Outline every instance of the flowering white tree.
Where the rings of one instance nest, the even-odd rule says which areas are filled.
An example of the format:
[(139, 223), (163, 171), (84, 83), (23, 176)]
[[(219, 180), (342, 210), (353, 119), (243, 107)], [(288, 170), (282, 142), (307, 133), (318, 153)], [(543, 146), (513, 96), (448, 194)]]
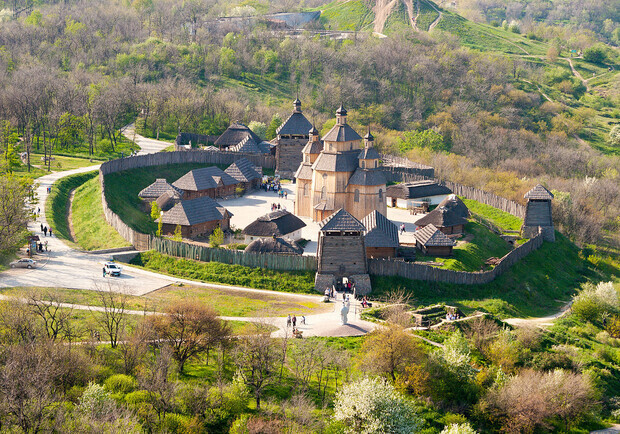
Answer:
[(438, 355), (446, 366), (449, 369), (460, 377), (469, 378), (474, 375), (474, 371), (471, 365), (471, 356), (467, 340), (460, 331), (455, 331), (444, 343), (444, 347), (440, 350)]
[(620, 309), (620, 300), (612, 282), (601, 282), (595, 286), (590, 284), (584, 285), (584, 289), (577, 295), (573, 298), (572, 309), (573, 313), (584, 320), (593, 321), (600, 320), (604, 314), (616, 312)]
[(356, 382), (345, 384), (336, 396), (334, 419), (345, 423), (347, 427), (347, 432), (365, 434), (384, 433), (388, 434), (409, 433), (416, 432), (421, 428), (423, 423), (412, 403), (401, 394), (396, 391), (393, 386), (383, 379), (373, 378), (365, 378)]
[(469, 423), (454, 423), (447, 426), (442, 430), (440, 434), (477, 434), (477, 431), (474, 430)]

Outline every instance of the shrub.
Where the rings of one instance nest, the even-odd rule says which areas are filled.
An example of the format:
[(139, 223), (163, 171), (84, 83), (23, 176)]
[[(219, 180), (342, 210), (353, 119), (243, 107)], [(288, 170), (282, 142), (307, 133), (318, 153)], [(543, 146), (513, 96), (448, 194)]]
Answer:
[(149, 397), (148, 392), (144, 390), (139, 390), (137, 391), (131, 392), (126, 394), (124, 399), (127, 404), (132, 405), (137, 405), (141, 403), (148, 402), (150, 398)]
[(209, 242), (212, 247), (217, 247), (221, 246), (224, 240), (224, 235), (222, 229), (218, 226), (209, 237)]
[(135, 390), (137, 384), (135, 379), (130, 376), (122, 374), (118, 374), (110, 377), (105, 381), (105, 386), (107, 390), (114, 393), (118, 393), (127, 394)]
[(619, 312), (620, 302), (616, 291), (612, 282), (602, 282), (595, 286), (591, 284), (585, 284), (583, 290), (573, 298), (572, 311), (576, 316), (583, 320), (592, 322), (601, 321), (607, 314)]
[(476, 434), (477, 432), (473, 429), (469, 423), (462, 423), (458, 424), (454, 423), (456, 424), (451, 424), (447, 426), (442, 430), (440, 434)]

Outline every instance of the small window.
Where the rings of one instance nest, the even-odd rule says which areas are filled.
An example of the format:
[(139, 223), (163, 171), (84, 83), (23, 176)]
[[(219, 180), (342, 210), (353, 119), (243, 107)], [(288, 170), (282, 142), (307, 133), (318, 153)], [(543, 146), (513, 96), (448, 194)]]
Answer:
[(383, 190), (381, 189), (379, 189), (379, 200), (382, 201), (383, 199)]
[(304, 197), (307, 197), (308, 195), (308, 184), (306, 183), (303, 188), (303, 193)]
[(378, 160), (375, 160), (375, 168), (379, 167), (378, 166)]
[(326, 186), (322, 187), (321, 192), (321, 200), (325, 200), (326, 196), (326, 187), (324, 187)]
[(362, 161), (362, 164), (361, 166), (364, 170), (365, 168), (365, 161)]
[(354, 202), (356, 202), (356, 203), (360, 201), (360, 193), (359, 189), (356, 189), (354, 193)]

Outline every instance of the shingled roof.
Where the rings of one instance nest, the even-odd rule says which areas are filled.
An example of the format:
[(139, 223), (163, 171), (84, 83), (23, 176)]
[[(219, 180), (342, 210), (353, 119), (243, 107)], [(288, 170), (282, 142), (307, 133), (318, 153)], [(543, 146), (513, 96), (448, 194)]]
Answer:
[(454, 194), (450, 194), (443, 200), (439, 203), (438, 207), (445, 207), (450, 210), (454, 212), (455, 214), (460, 216), (464, 218), (468, 218), (471, 214), (467, 207), (459, 197)]
[(294, 112), (277, 128), (276, 133), (278, 135), (299, 135), (307, 137), (309, 136), (309, 132), (312, 127), (312, 125), (300, 111), (298, 112)]
[(288, 211), (284, 210), (280, 210), (261, 216), (245, 228), (242, 233), (246, 235), (263, 237), (272, 236), (280, 237), (296, 231), (306, 226), (306, 224), (299, 218)]
[(524, 199), (543, 200), (550, 200), (554, 198), (554, 195), (550, 191), (540, 184), (538, 184), (524, 195)]
[(363, 219), (361, 223), (365, 226), (366, 230), (365, 235), (365, 247), (398, 247), (399, 245), (398, 227), (391, 221), (378, 211), (374, 210)]
[(423, 246), (427, 247), (434, 246), (432, 247), (445, 246), (452, 247), (456, 245), (454, 241), (448, 237), (432, 224), (430, 224), (423, 228), (415, 231), (415, 235), (416, 241), (420, 242)]
[(174, 206), (174, 204), (178, 202), (182, 199), (184, 192), (182, 191), (168, 191), (160, 195), (156, 200), (157, 205), (161, 211), (167, 211)]
[(140, 191), (141, 192), (137, 195), (141, 198), (149, 198), (156, 199), (164, 193), (171, 191), (176, 192), (180, 192), (180, 190), (174, 186), (170, 184), (163, 178), (158, 178), (155, 182)]
[(314, 163), (312, 167), (314, 170), (336, 172), (353, 172), (359, 167), (357, 157), (359, 151), (356, 150), (352, 151), (348, 151), (340, 153), (321, 152)]
[(226, 214), (231, 215), (227, 210), (208, 196), (204, 196), (199, 198), (182, 201), (174, 205), (169, 211), (165, 212), (161, 218), (162, 223), (177, 225), (188, 226), (195, 225), (201, 223), (217, 220), (222, 220)]
[(235, 145), (230, 147), (229, 150), (233, 152), (238, 152), (258, 154), (266, 154), (270, 153), (271, 145), (267, 142), (259, 140), (257, 141), (252, 137), (248, 136), (243, 139), (239, 143)]
[(324, 232), (329, 231), (365, 231), (365, 226), (358, 220), (345, 210), (341, 208), (319, 223), (320, 231)]
[(241, 182), (250, 182), (256, 179), (261, 179), (262, 177), (256, 170), (254, 165), (246, 158), (242, 158), (232, 163), (224, 172), (228, 174), (238, 181)]
[(461, 216), (454, 210), (444, 207), (438, 207), (420, 219), (416, 221), (416, 225), (419, 226), (433, 225), (436, 227), (449, 227), (459, 225), (463, 225), (467, 223), (467, 219)]
[(324, 141), (338, 142), (351, 141), (361, 140), (363, 138), (348, 124), (338, 124), (337, 122), (323, 138)]
[(302, 150), (302, 153), (307, 154), (318, 154), (323, 150), (324, 146), (323, 142), (322, 140), (318, 140), (316, 141), (308, 141), (308, 142)]
[(449, 188), (432, 180), (425, 180), (419, 181), (394, 185), (387, 187), (387, 196), (404, 199), (413, 199), (447, 194), (451, 194), (452, 192)]
[(306, 163), (302, 163), (297, 170), (294, 177), (297, 179), (311, 180), (312, 178), (312, 166)]
[(378, 159), (381, 157), (380, 156), (377, 150), (373, 147), (364, 147), (358, 156), (358, 159)]
[(210, 167), (195, 169), (187, 173), (172, 184), (175, 187), (182, 190), (193, 191), (199, 191), (207, 189), (216, 188), (219, 186), (224, 186), (236, 184), (240, 182), (214, 165)]
[(387, 182), (384, 174), (382, 171), (375, 169), (364, 169), (358, 168), (350, 178), (348, 182), (349, 185), (372, 186), (385, 185)]
[(279, 237), (274, 237), (270, 238), (259, 238), (253, 241), (245, 248), (244, 252), (259, 253), (295, 254), (300, 256), (303, 252), (303, 250), (295, 241)]
[(215, 142), (215, 146), (222, 148), (227, 148), (238, 144), (244, 139), (249, 136), (257, 143), (261, 142), (261, 139), (252, 131), (245, 125), (240, 123), (232, 123), (224, 132)]

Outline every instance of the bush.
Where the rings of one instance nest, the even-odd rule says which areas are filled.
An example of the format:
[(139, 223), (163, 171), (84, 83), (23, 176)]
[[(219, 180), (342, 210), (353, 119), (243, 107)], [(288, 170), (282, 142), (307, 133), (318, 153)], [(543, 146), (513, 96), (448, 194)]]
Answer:
[(124, 399), (127, 404), (132, 405), (137, 405), (141, 403), (148, 402), (150, 398), (149, 397), (148, 392), (144, 390), (139, 390), (137, 391), (131, 392), (126, 394)]
[(593, 46), (588, 48), (584, 51), (583, 58), (587, 61), (593, 63), (604, 63), (607, 58), (607, 54), (604, 48), (599, 46)]
[(114, 393), (118, 393), (127, 394), (134, 391), (137, 385), (136, 381), (133, 377), (126, 375), (122, 374), (118, 374), (110, 377), (104, 383), (107, 390)]
[(576, 316), (583, 320), (591, 322), (601, 321), (606, 314), (617, 313), (620, 307), (620, 300), (612, 282), (602, 282), (595, 286), (591, 284), (586, 284), (583, 290), (573, 298), (572, 311)]

